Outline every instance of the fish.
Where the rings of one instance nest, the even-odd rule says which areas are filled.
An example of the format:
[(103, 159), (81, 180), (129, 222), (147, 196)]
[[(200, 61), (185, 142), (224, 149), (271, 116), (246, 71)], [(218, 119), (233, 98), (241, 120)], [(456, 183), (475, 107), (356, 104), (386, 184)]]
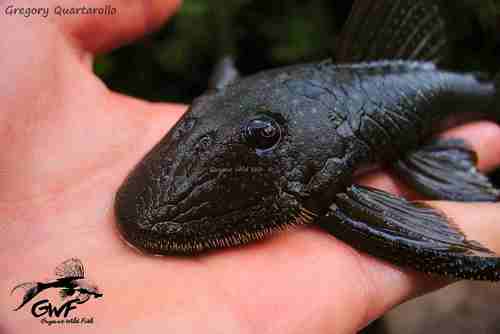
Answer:
[(477, 155), (467, 142), (457, 138), (435, 139), (436, 134), (453, 124), (478, 119), (499, 120), (498, 78), (448, 70), (445, 65), (450, 56), (450, 23), (445, 14), (448, 2), (423, 0), (356, 0), (342, 33), (335, 59), (271, 69), (242, 78), (227, 60), (217, 74), (212, 88), (194, 100), (188, 111), (133, 169), (117, 191), (114, 206), (117, 226), (121, 236), (128, 244), (147, 254), (182, 256), (194, 256), (222, 248), (238, 246), (266, 238), (270, 235), (300, 225), (314, 225), (361, 251), (394, 264), (427, 273), (461, 279), (499, 281), (500, 277), (500, 259), (493, 251), (466, 236), (454, 222), (443, 213), (423, 203), (410, 201), (383, 191), (353, 183), (356, 173), (373, 165), (391, 166), (401, 180), (429, 198), (465, 202), (497, 202), (500, 192), (477, 168)]
[(11, 296), (16, 290), (21, 289), (25, 290), (22, 302), (14, 311), (18, 311), (42, 292), (48, 289), (59, 289), (59, 294), (62, 299), (75, 295), (76, 299), (78, 300), (78, 304), (82, 304), (88, 301), (91, 297), (98, 298), (103, 296), (96, 285), (85, 279), (85, 270), (81, 261), (75, 258), (71, 258), (63, 262), (56, 267), (55, 273), (58, 278), (47, 282), (27, 282), (16, 285), (11, 291)]

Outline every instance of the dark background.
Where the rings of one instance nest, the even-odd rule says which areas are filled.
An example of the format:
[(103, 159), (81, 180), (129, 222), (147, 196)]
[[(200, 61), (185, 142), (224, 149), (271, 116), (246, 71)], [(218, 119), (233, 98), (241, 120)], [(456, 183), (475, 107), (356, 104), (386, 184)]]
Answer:
[[(175, 101), (187, 103), (204, 91), (214, 64), (223, 54), (230, 53), (234, 55), (239, 69), (246, 75), (260, 70), (290, 64), (323, 59), (334, 56), (336, 42), (341, 28), (349, 13), (353, 1), (343, 0), (265, 0), (184, 0), (180, 12), (158, 31), (130, 45), (98, 58), (95, 64), (95, 70), (111, 88), (128, 94), (156, 101)], [(457, 11), (451, 15), (454, 19), (453, 29), (456, 60), (452, 66), (464, 70), (494, 72), (499, 68), (500, 24), (500, 0), (452, 0)]]

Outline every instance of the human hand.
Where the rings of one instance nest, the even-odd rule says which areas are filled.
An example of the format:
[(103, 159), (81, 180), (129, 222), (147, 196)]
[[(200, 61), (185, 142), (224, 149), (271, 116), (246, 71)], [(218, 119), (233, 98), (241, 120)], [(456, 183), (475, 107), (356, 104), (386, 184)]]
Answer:
[[(324, 332), (347, 333), (355, 331), (403, 301), (441, 286), (449, 282), (396, 267), (358, 252), (319, 229), (308, 227), (299, 228), (247, 246), (219, 251), (195, 258), (153, 257), (137, 253), (120, 240), (113, 214), (114, 194), (128, 173), (142, 157), (173, 125), (185, 110), (184, 106), (141, 101), (109, 91), (92, 72), (92, 56), (132, 39), (157, 26), (176, 9), (178, 1), (157, 1), (93, 0), (86, 5), (101, 6), (109, 4), (118, 9), (118, 15), (111, 18), (106, 16), (36, 17), (3, 16), (0, 25), (5, 34), (0, 43), (5, 52), (0, 60), (2, 114), (0, 120), (0, 140), (4, 148), (0, 157), (0, 211), (2, 218), (0, 225), (0, 290), (6, 294), (18, 283), (48, 276), (56, 265), (68, 258), (77, 257), (85, 264), (89, 278), (97, 283), (104, 297), (78, 307), (79, 314), (94, 316), (93, 328), (71, 327), (71, 332), (172, 332), (176, 333), (207, 332), (241, 333), (250, 332)], [(480, 240), (495, 250), (500, 250), (500, 231), (494, 219), (500, 212), (498, 204), (459, 204), (439, 202), (434, 204), (445, 210), (474, 239)], [(483, 122), (464, 126), (447, 134), (468, 139), (479, 153), (481, 170), (488, 170), (500, 165), (500, 127)], [(0, 298), (0, 333), (52, 332), (69, 328), (43, 325), (26, 310), (12, 312), (19, 298)], [(377, 172), (364, 177), (360, 182), (414, 198), (416, 196), (387, 173)], [(78, 0), (66, 1), (65, 6), (78, 6)], [(55, 2), (45, 1), (46, 6), (56, 6)]]

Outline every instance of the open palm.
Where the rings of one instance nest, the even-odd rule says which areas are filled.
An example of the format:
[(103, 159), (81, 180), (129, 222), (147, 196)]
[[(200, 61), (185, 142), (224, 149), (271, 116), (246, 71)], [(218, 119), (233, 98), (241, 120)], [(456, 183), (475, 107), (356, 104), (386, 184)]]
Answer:
[[(2, 106), (0, 117), (0, 142), (3, 148), (0, 158), (0, 269), (0, 291), (5, 294), (20, 281), (41, 279), (51, 274), (51, 268), (66, 259), (76, 257), (85, 263), (89, 277), (99, 285), (104, 298), (80, 306), (79, 312), (95, 317), (92, 333), (120, 329), (120, 333), (153, 332), (169, 333), (214, 332), (220, 333), (311, 332), (347, 333), (355, 331), (402, 301), (446, 284), (444, 280), (429, 277), (395, 267), (360, 253), (316, 228), (302, 227), (247, 246), (215, 252), (195, 258), (153, 257), (139, 254), (122, 242), (115, 227), (113, 210), (114, 194), (126, 175), (150, 148), (161, 139), (187, 108), (173, 104), (155, 104), (110, 92), (92, 72), (92, 54), (106, 51), (159, 26), (179, 5), (178, 0), (160, 1), (92, 0), (88, 5), (101, 6), (111, 3), (119, 12), (113, 19), (105, 16), (35, 17), (4, 16), (0, 22), (1, 31), (11, 31), (0, 40), (3, 55), (0, 59), (0, 99)], [(500, 214), (500, 207), (495, 204), (468, 204), (434, 203), (442, 208), (475, 238), (495, 249), (500, 250), (500, 230), (493, 218)], [(500, 130), (496, 125), (484, 122), (468, 125), (447, 134), (468, 139), (479, 152), (481, 169), (488, 170), (500, 165)], [(13, 298), (0, 298), (0, 333), (54, 332), (54, 328), (41, 324), (27, 311), (11, 312), (18, 300)], [(361, 182), (414, 198), (415, 194), (404, 188), (386, 173), (379, 172), (365, 176)], [(88, 332), (88, 328), (74, 326), (74, 332)], [(79, 6), (79, 1), (66, 1), (65, 6)], [(42, 6), (58, 5), (47, 0)]]

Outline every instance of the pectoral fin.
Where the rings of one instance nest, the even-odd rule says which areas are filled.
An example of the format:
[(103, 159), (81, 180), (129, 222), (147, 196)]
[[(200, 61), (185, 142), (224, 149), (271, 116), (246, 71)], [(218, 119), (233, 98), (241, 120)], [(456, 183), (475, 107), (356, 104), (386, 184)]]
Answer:
[(407, 266), (420, 271), (463, 279), (490, 280), (495, 281), (500, 280), (500, 259), (491, 251), (477, 242), (470, 240), (442, 213), (432, 208), (422, 204), (409, 202), (404, 199), (379, 190), (355, 185), (350, 187), (345, 193), (338, 194), (336, 203), (330, 208), (330, 212), (319, 219), (319, 225), (330, 233), (354, 247), (369, 254), (402, 266)]
[(500, 196), (500, 191), (476, 168), (477, 156), (473, 149), (461, 139), (447, 139), (435, 141), (410, 153), (406, 157), (395, 164), (395, 169), (404, 181), (423, 194), (434, 199), (471, 202), (472, 201), (497, 201)]
[(347, 22), (344, 27), (337, 50), (337, 61), (346, 63), (396, 59), (440, 62), (448, 57), (449, 42), (447, 26), (442, 1), (428, 0), (380, 0), (376, 1), (356, 0), (354, 4)]

